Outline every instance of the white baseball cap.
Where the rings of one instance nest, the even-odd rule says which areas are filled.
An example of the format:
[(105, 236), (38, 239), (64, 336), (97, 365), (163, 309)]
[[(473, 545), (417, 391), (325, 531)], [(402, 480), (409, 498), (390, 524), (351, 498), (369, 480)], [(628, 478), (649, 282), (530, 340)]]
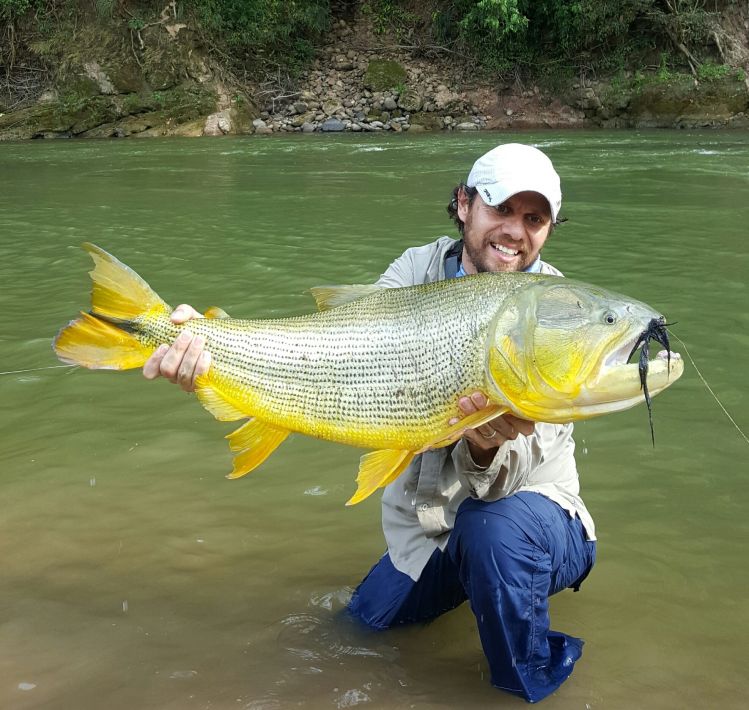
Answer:
[(525, 191), (537, 192), (546, 198), (550, 206), (552, 222), (556, 222), (561, 205), (562, 196), (559, 176), (555, 170), (550, 159), (541, 151), (529, 145), (512, 143), (500, 145), (486, 153), (475, 162), (468, 176), (466, 186), (477, 188), (484, 202), (492, 206), (497, 206), (516, 194)]

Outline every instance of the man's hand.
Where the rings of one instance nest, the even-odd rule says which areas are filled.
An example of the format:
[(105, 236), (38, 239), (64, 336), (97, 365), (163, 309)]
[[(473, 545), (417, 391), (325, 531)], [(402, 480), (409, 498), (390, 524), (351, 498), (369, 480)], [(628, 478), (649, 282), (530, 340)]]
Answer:
[[(200, 375), (208, 371), (210, 364), (210, 353), (204, 350), (205, 340), (200, 336), (195, 336), (186, 328), (171, 345), (160, 345), (143, 366), (143, 374), (146, 379), (153, 379), (162, 376), (179, 385), (185, 392), (192, 392), (195, 388), (195, 379)], [(182, 324), (194, 318), (203, 318), (203, 315), (187, 304), (181, 304), (172, 312), (170, 319), (176, 324)]]
[[(514, 440), (520, 435), (527, 436), (533, 433), (535, 427), (534, 423), (511, 414), (506, 413), (490, 421), (475, 429), (467, 429), (462, 433), (474, 462), (481, 467), (488, 467), (493, 459), (498, 448), (508, 440)], [(484, 394), (480, 392), (473, 392), (470, 397), (461, 397), (458, 403), (461, 412), (467, 416), (487, 407), (488, 401)], [(460, 422), (459, 417), (449, 420), (451, 425)]]

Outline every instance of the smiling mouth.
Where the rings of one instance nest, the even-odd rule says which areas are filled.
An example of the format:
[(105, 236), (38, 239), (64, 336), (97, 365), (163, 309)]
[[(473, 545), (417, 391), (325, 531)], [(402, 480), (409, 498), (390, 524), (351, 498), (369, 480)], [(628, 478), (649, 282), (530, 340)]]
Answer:
[(504, 255), (509, 256), (516, 256), (520, 253), (518, 250), (514, 250), (508, 247), (498, 244), (490, 243), (490, 246), (496, 251)]

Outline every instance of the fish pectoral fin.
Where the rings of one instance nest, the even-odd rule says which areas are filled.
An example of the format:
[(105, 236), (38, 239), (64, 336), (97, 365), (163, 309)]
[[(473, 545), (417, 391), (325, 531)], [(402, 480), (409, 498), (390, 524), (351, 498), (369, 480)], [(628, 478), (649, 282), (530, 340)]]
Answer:
[(366, 285), (356, 284), (354, 285), (324, 286), (310, 288), (310, 291), (316, 302), (319, 311), (325, 311), (354, 301), (377, 292), (384, 290), (384, 287), (372, 284)]
[(195, 392), (201, 404), (219, 421), (233, 421), (250, 417), (252, 413), (242, 409), (240, 403), (236, 402), (229, 393), (221, 389), (213, 380), (210, 371), (198, 377), (195, 382)]
[(231, 317), (224, 310), (217, 306), (213, 306), (204, 311), (204, 317), (207, 319), (225, 319)]
[(399, 476), (415, 456), (415, 452), (408, 450), (389, 450), (385, 449), (371, 452), (361, 457), (359, 470), (356, 481), (358, 485), (355, 494), (347, 501), (346, 506), (357, 504), (365, 499), (376, 490), (390, 483)]
[(289, 430), (274, 426), (258, 419), (252, 418), (239, 428), (227, 436), (232, 451), (237, 452), (233, 461), (233, 470), (226, 478), (234, 479), (245, 475), (264, 462), (273, 452), (290, 434)]
[(509, 411), (508, 407), (501, 405), (491, 405), (461, 419), (455, 424), (450, 426), (436, 439), (426, 445), (418, 453), (431, 449), (442, 448), (449, 445), (458, 440), (465, 429), (474, 429)]

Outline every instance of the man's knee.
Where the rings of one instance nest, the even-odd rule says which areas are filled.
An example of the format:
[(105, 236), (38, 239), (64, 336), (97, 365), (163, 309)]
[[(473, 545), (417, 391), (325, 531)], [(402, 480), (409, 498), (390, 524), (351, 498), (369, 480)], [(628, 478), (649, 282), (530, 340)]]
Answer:
[(503, 582), (512, 586), (525, 586), (529, 575), (546, 569), (542, 530), (535, 519), (529, 516), (521, 501), (508, 499), (490, 503), (474, 501), (459, 508), (454, 529), (448, 544), (453, 559), (461, 570), (461, 575), (498, 578)]

